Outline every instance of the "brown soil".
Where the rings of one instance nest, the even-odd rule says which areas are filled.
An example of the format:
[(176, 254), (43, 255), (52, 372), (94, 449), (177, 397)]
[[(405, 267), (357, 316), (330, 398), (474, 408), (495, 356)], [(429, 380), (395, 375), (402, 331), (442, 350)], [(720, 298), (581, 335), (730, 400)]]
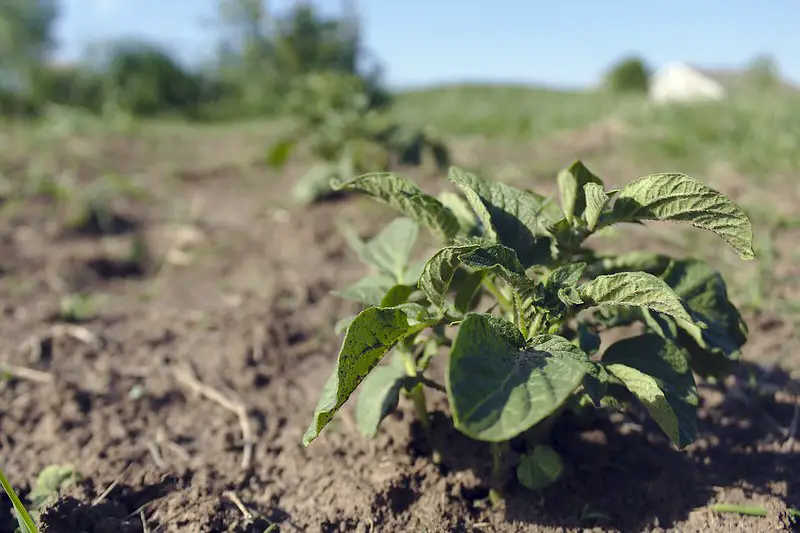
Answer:
[[(195, 199), (200, 207), (188, 231), (163, 222), (175, 196), (161, 198), (136, 212), (136, 228), (161, 259), (178, 241), (195, 259), (188, 267), (155, 261), (138, 269), (124, 268), (129, 235), (99, 237), (54, 232), (34, 206), (3, 219), (0, 227), (3, 360), (13, 365), (9, 379), (0, 384), (0, 455), (3, 469), (25, 498), (40, 469), (51, 464), (73, 463), (83, 477), (41, 515), (43, 532), (263, 532), (271, 522), (284, 532), (659, 531), (769, 531), (789, 528), (786, 507), (800, 505), (800, 445), (783, 432), (798, 415), (792, 376), (764, 365), (781, 359), (784, 368), (797, 368), (800, 357), (793, 327), (768, 313), (750, 317), (752, 336), (746, 359), (726, 396), (708, 384), (702, 388), (701, 438), (684, 452), (675, 451), (644, 414), (617, 415), (584, 428), (565, 420), (555, 443), (568, 461), (568, 472), (561, 483), (537, 495), (511, 485), (505, 509), (491, 508), (487, 501), (488, 447), (459, 435), (438, 409), (435, 439), (446, 449), (443, 465), (433, 465), (408, 405), (387, 420), (373, 442), (354, 433), (352, 413), (346, 408), (331, 429), (306, 449), (299, 442), (339, 349), (332, 325), (354, 309), (327, 293), (359, 276), (360, 268), (336, 232), (334, 221), (341, 217), (357, 221), (361, 230), (374, 232), (373, 220), (358, 219), (361, 202), (351, 199), (292, 213), (268, 207), (266, 197), (281, 197), (285, 184), (251, 184), (216, 175), (183, 183), (179, 197)], [(61, 324), (56, 318), (63, 286), (106, 295), (96, 314), (77, 326)], [(769, 508), (768, 518), (716, 514), (706, 507), (713, 502), (755, 503)], [(747, 385), (751, 373), (775, 387), (760, 399)], [(15, 530), (9, 503), (0, 503), (0, 533)], [(211, 388), (228, 400), (225, 406), (209, 397)], [(241, 502), (258, 518), (248, 519), (233, 500)], [(252, 434), (252, 443), (243, 438), (242, 417)], [(18, 366), (38, 371), (34, 375), (21, 374)], [(432, 400), (441, 409), (442, 397)]]

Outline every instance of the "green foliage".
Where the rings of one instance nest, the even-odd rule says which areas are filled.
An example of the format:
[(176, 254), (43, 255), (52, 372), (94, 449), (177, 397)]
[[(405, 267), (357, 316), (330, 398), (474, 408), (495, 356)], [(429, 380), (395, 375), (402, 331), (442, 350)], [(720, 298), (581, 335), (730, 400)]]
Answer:
[(297, 130), (277, 142), (269, 149), (267, 160), (274, 167), (281, 168), (301, 141), (307, 142), (313, 155), (322, 161), (301, 178), (293, 190), (293, 196), (299, 203), (308, 203), (332, 194), (332, 180), (346, 181), (371, 169), (387, 170), (396, 164), (421, 165), (428, 152), (439, 168), (449, 164), (449, 156), (445, 145), (433, 135), (392, 121), (384, 111), (387, 101), (380, 93), (376, 93), (371, 85), (359, 76), (330, 71), (306, 75), (300, 80), (288, 97), (287, 110), (300, 122)]
[(42, 63), (54, 42), (53, 29), (59, 11), (56, 0), (4, 0), (0, 5), (0, 92), (4, 89), (17, 89), (25, 95), (30, 88), (32, 72)]
[(67, 464), (65, 465), (50, 465), (44, 468), (39, 474), (30, 494), (30, 498), (34, 508), (41, 510), (56, 499), (62, 490), (80, 479), (80, 475), (72, 465)]
[(355, 13), (346, 12), (338, 16), (326, 16), (312, 3), (299, 3), (284, 10), (268, 9), (267, 4), (260, 0), (219, 0), (219, 20), (222, 32), (217, 61), (214, 69), (229, 89), (222, 97), (223, 105), (229, 107), (232, 113), (273, 113), (283, 111), (286, 98), (295, 92), (297, 82), (310, 74), (321, 72), (334, 72), (363, 79), (370, 87), (370, 92), (387, 100), (389, 94), (378, 89), (377, 82), (379, 72), (375, 69), (364, 71), (365, 51), (361, 38), (361, 30)]
[(116, 106), (134, 115), (147, 116), (168, 113), (178, 113), (193, 116), (197, 113), (201, 95), (200, 82), (197, 77), (189, 73), (166, 51), (151, 43), (134, 41), (125, 41), (111, 45), (110, 56), (103, 72), (104, 84), (105, 102)]
[[(403, 392), (412, 400), (425, 428), (430, 424), (425, 408), (424, 385), (445, 389), (455, 428), (473, 439), (492, 443), (496, 471), (503, 468), (500, 457), (510, 441), (519, 440), (530, 448), (515, 466), (519, 482), (532, 489), (541, 489), (556, 481), (564, 467), (559, 455), (547, 443), (550, 428), (564, 409), (623, 408), (627, 403), (620, 390), (637, 399), (676, 447), (683, 448), (696, 438), (698, 397), (694, 374), (719, 377), (729, 370), (747, 339), (747, 329), (736, 308), (728, 299), (724, 280), (709, 266), (697, 259), (678, 259), (642, 252), (613, 256), (599, 255), (584, 244), (597, 229), (620, 223), (642, 223), (647, 220), (684, 222), (718, 234), (744, 259), (754, 259), (752, 227), (746, 215), (722, 194), (681, 173), (657, 174), (640, 178), (617, 190), (610, 190), (579, 161), (557, 175), (562, 206), (538, 194), (482, 178), (453, 166), (448, 177), (463, 195), (444, 194), (445, 202), (426, 194), (401, 175), (381, 173), (361, 176), (341, 185), (343, 189), (361, 192), (405, 214), (366, 243), (349, 232), (346, 237), (361, 259), (376, 270), (339, 293), (367, 307), (336, 326), (345, 335), (335, 370), (322, 392), (313, 420), (302, 441), (308, 446), (358, 388), (356, 415), (361, 433), (375, 436), (381, 420), (395, 409)], [(411, 265), (417, 225), (430, 228), (444, 243), (420, 268)], [(448, 347), (444, 387), (424, 377), (430, 360)], [(599, 354), (601, 333), (638, 323), (640, 333), (621, 338)], [(381, 364), (391, 351), (391, 364)]]
[(605, 78), (606, 85), (611, 91), (620, 93), (631, 92), (647, 92), (649, 85), (649, 71), (645, 63), (641, 58), (636, 57), (632, 57), (623, 60), (614, 66), (606, 73)]

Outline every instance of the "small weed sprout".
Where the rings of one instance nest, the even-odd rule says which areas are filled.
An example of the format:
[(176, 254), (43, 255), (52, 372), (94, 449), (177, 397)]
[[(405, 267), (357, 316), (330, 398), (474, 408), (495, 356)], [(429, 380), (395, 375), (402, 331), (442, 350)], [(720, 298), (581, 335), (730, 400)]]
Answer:
[[(566, 409), (582, 415), (588, 408), (620, 408), (637, 398), (676, 447), (682, 448), (696, 439), (698, 395), (694, 375), (719, 378), (730, 370), (747, 338), (747, 328), (737, 308), (728, 300), (726, 285), (718, 273), (702, 261), (642, 252), (604, 256), (583, 245), (593, 233), (616, 224), (654, 220), (686, 223), (716, 233), (745, 260), (754, 259), (751, 221), (727, 197), (686, 175), (675, 173), (647, 175), (613, 191), (579, 161), (558, 174), (560, 202), (451, 167), (448, 178), (462, 194), (428, 195), (406, 178), (392, 173), (366, 174), (338, 186), (341, 190), (361, 192), (404, 213), (368, 242), (349, 239), (362, 260), (378, 270), (336, 294), (369, 307), (336, 325), (345, 334), (335, 370), (325, 385), (303, 443), (310, 444), (360, 385), (356, 409), (358, 429), (367, 436), (375, 435), (382, 420), (397, 407), (402, 390), (412, 399), (424, 427), (430, 427), (423, 387), (437, 385), (423, 376), (433, 356), (448, 348), (444, 384), (455, 428), (470, 438), (490, 443), (495, 466), (491, 497), (500, 499), (505, 484), (504, 459), (513, 440), (525, 450), (515, 463), (517, 480), (529, 489), (542, 489), (559, 479), (564, 464), (549, 440), (551, 425)], [(410, 256), (420, 224), (441, 237), (445, 244), (423, 263), (413, 263)], [(643, 333), (614, 342), (600, 354), (600, 334), (611, 329), (639, 323)], [(391, 350), (388, 364), (379, 364)]]
[(301, 79), (290, 94), (287, 105), (289, 114), (299, 120), (299, 128), (269, 147), (267, 159), (271, 166), (281, 168), (301, 141), (307, 141), (314, 156), (322, 161), (313, 167), (298, 182), (291, 193), (298, 203), (309, 203), (325, 198), (332, 193), (331, 180), (348, 180), (371, 169), (388, 170), (396, 164), (420, 166), (429, 154), (441, 169), (449, 165), (449, 155), (445, 144), (432, 133), (395, 122), (385, 111), (379, 98), (373, 95), (365, 81), (354, 75), (329, 72), (311, 74)]

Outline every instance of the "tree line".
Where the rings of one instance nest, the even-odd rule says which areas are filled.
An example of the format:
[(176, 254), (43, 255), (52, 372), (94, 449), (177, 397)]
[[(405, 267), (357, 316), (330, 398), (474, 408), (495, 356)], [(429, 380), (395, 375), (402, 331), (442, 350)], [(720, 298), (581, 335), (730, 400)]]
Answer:
[(270, 11), (262, 0), (219, 0), (217, 16), (221, 37), (202, 67), (188, 67), (170, 50), (154, 42), (125, 38), (97, 44), (94, 51), (72, 64), (56, 64), (51, 59), (58, 45), (54, 38), (54, 28), (60, 14), (57, 0), (3, 0), (0, 4), (0, 115), (34, 116), (49, 104), (73, 107), (94, 113), (102, 113), (110, 108), (137, 116), (178, 116), (200, 120), (221, 120), (279, 113), (296, 82), (311, 73), (330, 72), (358, 77), (372, 92), (388, 97), (380, 82), (380, 66), (364, 48), (358, 16), (351, 2), (343, 1), (341, 13), (334, 16), (323, 15), (312, 2), (298, 2), (284, 12)]

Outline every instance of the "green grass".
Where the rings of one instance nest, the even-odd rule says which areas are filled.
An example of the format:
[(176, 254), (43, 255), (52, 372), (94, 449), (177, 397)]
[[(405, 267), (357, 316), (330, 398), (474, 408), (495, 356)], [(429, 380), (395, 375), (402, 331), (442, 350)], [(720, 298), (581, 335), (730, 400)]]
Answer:
[(11, 501), (14, 509), (17, 515), (18, 526), (22, 533), (37, 533), (37, 528), (33, 520), (9, 482), (1, 470), (0, 471), (0, 485)]
[(540, 138), (558, 131), (575, 129), (592, 124), (615, 111), (621, 106), (640, 101), (637, 97), (627, 98), (605, 93), (578, 91), (561, 91), (522, 86), (488, 85), (454, 85), (428, 89), (402, 92), (397, 95), (394, 111), (402, 121), (432, 126), (443, 135), (481, 135), (492, 138), (530, 140)]
[(442, 134), (450, 136), (477, 135), (500, 141), (529, 142), (546, 138), (556, 133), (579, 130), (606, 118), (616, 117), (628, 126), (621, 143), (622, 155), (640, 164), (658, 164), (700, 173), (714, 163), (723, 162), (758, 179), (774, 175), (800, 172), (800, 92), (755, 93), (751, 92), (734, 93), (726, 101), (662, 107), (649, 105), (642, 95), (616, 95), (603, 92), (550, 90), (532, 87), (496, 85), (455, 85), (398, 93), (394, 111), (403, 121), (431, 126)]
[(727, 101), (668, 107), (643, 106), (638, 109), (630, 109), (622, 118), (629, 124), (634, 135), (629, 135), (627, 140), (632, 153), (640, 160), (668, 162), (673, 167), (692, 167), (700, 170), (714, 163), (723, 162), (759, 181), (778, 173), (784, 174), (800, 172), (800, 94), (788, 94), (784, 93), (771, 98), (736, 94)]

